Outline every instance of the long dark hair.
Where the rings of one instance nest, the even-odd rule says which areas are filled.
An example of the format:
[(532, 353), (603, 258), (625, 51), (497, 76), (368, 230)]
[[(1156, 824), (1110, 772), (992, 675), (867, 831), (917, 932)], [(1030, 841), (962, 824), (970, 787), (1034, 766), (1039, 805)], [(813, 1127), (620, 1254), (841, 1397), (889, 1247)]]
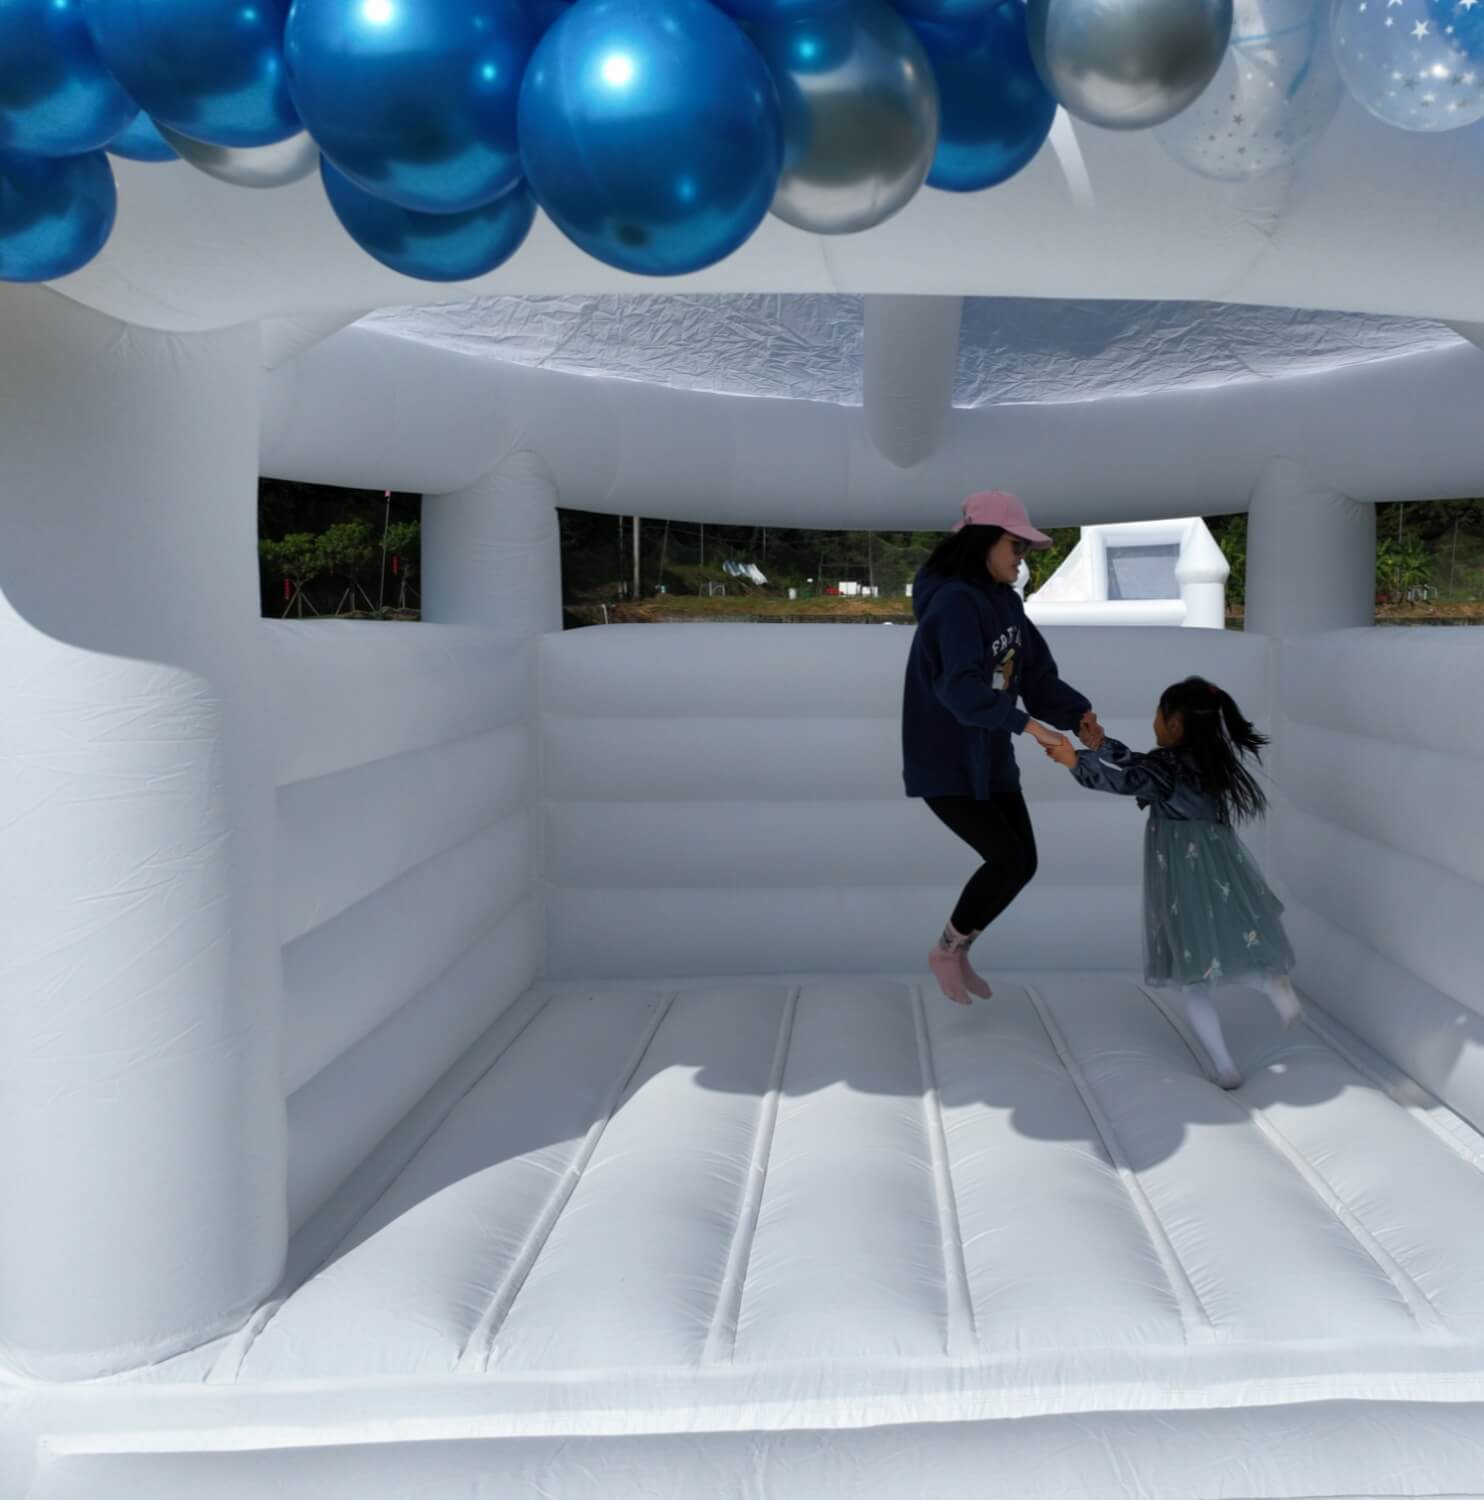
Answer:
[(995, 525), (969, 525), (956, 532), (949, 532), (937, 546), (923, 567), (924, 572), (954, 579), (982, 583), (988, 580), (986, 565), (987, 553), (1005, 533), (1003, 528)]
[(1242, 761), (1247, 755), (1260, 765), (1262, 748), (1270, 741), (1245, 718), (1230, 695), (1207, 680), (1193, 676), (1166, 688), (1158, 707), (1166, 722), (1179, 714), (1183, 731), (1180, 749), (1191, 757), (1202, 789), (1217, 800), (1220, 822), (1231, 823), (1255, 819), (1267, 809), (1267, 797)]

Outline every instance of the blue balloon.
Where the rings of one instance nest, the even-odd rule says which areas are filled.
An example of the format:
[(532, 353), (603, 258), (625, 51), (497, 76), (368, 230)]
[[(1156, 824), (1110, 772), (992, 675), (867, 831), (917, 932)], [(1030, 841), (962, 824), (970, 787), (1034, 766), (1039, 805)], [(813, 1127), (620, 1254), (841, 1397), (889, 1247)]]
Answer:
[(521, 0), (524, 8), (538, 36), (542, 35), (564, 14), (568, 7), (568, 0)]
[(123, 128), (137, 108), (103, 64), (85, 22), (80, 0), (0, 0), (0, 150), (56, 156), (78, 155), (100, 148)]
[(152, 118), (192, 139), (227, 147), (252, 147), (280, 142), (301, 129), (289, 96), (282, 54), (282, 36), (289, 0), (90, 0), (82, 0), (89, 26), (104, 62), (134, 99)]
[(849, 0), (715, 0), (716, 4), (740, 21), (750, 24), (762, 24), (799, 19), (843, 8)]
[(521, 156), (536, 199), (566, 235), (595, 258), (626, 271), (648, 275), (684, 275), (724, 259), (750, 237), (767, 213), (779, 180), (783, 151), (780, 109), (773, 81), (758, 51), (731, 20), (706, 0), (581, 0), (546, 34), (530, 64), (520, 99)]
[(973, 20), (985, 16), (1006, 0), (892, 0), (909, 19), (939, 22), (960, 22)]
[(165, 139), (148, 115), (141, 110), (124, 130), (107, 143), (107, 152), (121, 158), (148, 163), (161, 163), (178, 159), (178, 154)]
[(970, 21), (937, 23), (913, 22), (939, 82), (940, 120), (938, 144), (927, 180), (930, 187), (957, 192), (979, 191), (1006, 181), (1031, 162), (1049, 135), (1057, 106), (1034, 66), (1028, 44), (1025, 6), (1018, 0), (1005, 0), (993, 10)]
[(112, 231), (117, 209), (115, 182), (104, 152), (96, 151), (74, 157), (58, 158), (0, 153), (0, 282), (39, 282), (57, 280), (83, 267), (99, 253)]
[(398, 206), (420, 212), (462, 212), (490, 203), (511, 189), (522, 175), (516, 138), (516, 113), (522, 77), (536, 39), (533, 25), (519, 0), (294, 0), (285, 44), (293, 97), (308, 130), (328, 159), (357, 186)]
[(492, 203), (462, 213), (428, 214), (408, 210), (367, 194), (323, 159), (320, 167), (326, 194), (340, 223), (361, 248), (378, 261), (405, 276), (432, 282), (464, 281), (482, 276), (505, 262), (521, 247), (534, 221), (536, 204), (526, 185), (519, 184)]

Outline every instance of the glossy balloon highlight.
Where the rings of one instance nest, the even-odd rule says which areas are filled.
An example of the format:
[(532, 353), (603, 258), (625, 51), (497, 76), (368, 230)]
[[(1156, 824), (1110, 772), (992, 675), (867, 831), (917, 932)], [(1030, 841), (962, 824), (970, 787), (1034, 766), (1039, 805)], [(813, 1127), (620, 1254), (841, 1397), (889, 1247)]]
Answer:
[(326, 161), (322, 166), (324, 186), (333, 211), (349, 235), (366, 253), (401, 275), (432, 282), (466, 281), (485, 275), (509, 259), (522, 245), (535, 218), (535, 200), (522, 183), (491, 204), (458, 214), (423, 214), (401, 208), (365, 193)]
[(0, 281), (25, 283), (51, 281), (64, 277), (88, 264), (101, 251), (113, 228), (118, 206), (114, 179), (105, 154), (97, 151), (65, 159), (0, 153)]
[(785, 148), (783, 170), (771, 212), (793, 226), (818, 234), (857, 233), (893, 217), (911, 200), (927, 177), (938, 135), (938, 94), (925, 51), (911, 27), (882, 0), (853, 0), (840, 10), (756, 28), (751, 34), (776, 83), (782, 110)]
[(418, 212), (463, 212), (492, 201), (512, 188), (521, 176), (515, 116), (522, 78), (537, 35), (520, 0), (296, 0), (288, 21), (285, 46), (294, 101), (311, 135), (338, 170), (366, 192)]
[(82, 0), (90, 29), (105, 64), (132, 97), (156, 121), (199, 141), (231, 147), (264, 146), (286, 138), (300, 129), (287, 86), (281, 43), (289, 0), (95, 0)]
[(126, 125), (138, 108), (103, 64), (84, 19), (80, 0), (0, 0), (0, 150), (59, 156), (82, 154), (102, 147)]
[(1123, 130), (1149, 128), (1169, 120), (1193, 103), (1214, 78), (1228, 46), (1232, 29), (1232, 0), (1027, 0), (1028, 34), (1032, 58), (1048, 90), (1073, 116), (1103, 128)]
[(1008, 0), (981, 16), (965, 21), (916, 24), (916, 29), (936, 76), (940, 101), (939, 139), (927, 181), (932, 188), (957, 192), (977, 191), (1000, 184), (1022, 170), (1035, 156), (1048, 137), (1058, 107), (1034, 67), (1029, 48), (1024, 5)]
[(527, 71), (518, 114), (522, 157), (535, 198), (564, 233), (594, 258), (639, 275), (675, 275), (698, 270), (728, 256), (753, 234), (773, 199), (783, 158), (777, 90), (759, 53), (732, 21), (707, 0), (581, 0), (542, 39)]

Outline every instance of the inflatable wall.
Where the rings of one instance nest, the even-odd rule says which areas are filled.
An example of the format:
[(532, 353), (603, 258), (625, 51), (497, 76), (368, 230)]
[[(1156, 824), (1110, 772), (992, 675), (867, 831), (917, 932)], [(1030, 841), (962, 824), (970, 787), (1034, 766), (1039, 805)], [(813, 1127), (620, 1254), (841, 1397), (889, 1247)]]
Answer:
[[(1017, 1459), (1026, 1475), (1092, 1413), (1180, 1496), (1208, 1441), (1262, 1448), (1316, 1420), (1312, 1402), (1392, 1402), (1397, 1420), (1305, 1470), (1317, 1495), (1402, 1462), (1426, 1431), (1453, 1477), (1478, 1453), (1473, 1173), (1484, 1152), (1479, 989), (1479, 640), (1473, 632), (1373, 627), (1374, 513), (1365, 501), (1399, 480), (1397, 374), (1384, 361), (1341, 372), (1297, 425), (1254, 439), (1263, 390), (1172, 392), (1131, 403), (1120, 452), (1199, 400), (1211, 443), (1236, 455), (1212, 473), (1211, 506), (1250, 513), (1246, 631), (1047, 626), (1057, 661), (1118, 736), (1143, 745), (1159, 690), (1192, 671), (1212, 676), (1271, 734), (1272, 818), (1250, 840), (1288, 902), (1313, 1026), (1276, 1041), (1239, 997), (1222, 1002), (1260, 1071), (1243, 1106), (1211, 1089), (1178, 1026), (1137, 990), (1140, 819), (1022, 750), (1042, 869), (987, 954), (1002, 998), (980, 1034), (923, 1005), (922, 957), (972, 859), (901, 791), (897, 717), (908, 630), (641, 626), (561, 632), (557, 504), (862, 525), (926, 514), (922, 493), (956, 495), (993, 449), (1031, 478), (1045, 408), (1010, 409), (993, 442), (957, 408), (908, 488), (850, 408), (514, 369), (365, 327), (310, 341), (249, 327), (173, 335), (121, 324), (50, 292), (0, 291), (0, 688), (9, 713), (0, 801), (7, 934), (0, 1013), (0, 1351), (7, 1373), (0, 1475), (30, 1500), (119, 1492), (382, 1496), (593, 1463), (605, 1495), (671, 1461), (686, 1473), (742, 1430), (786, 1466), (804, 1421), (822, 1433), (807, 1472), (868, 1462), (871, 1424), (948, 1423), (984, 1462), (1052, 1422)], [(259, 472), (422, 491), (426, 617), (416, 626), (258, 619), (253, 490)], [(1162, 447), (1092, 491), (1092, 462), (1069, 441), (1045, 453), (1047, 525), (1190, 511), (1190, 458)], [(1158, 1309), (1120, 1323), (1105, 1366), (1067, 1352), (1128, 1306), (1046, 1245), (1112, 1244)], [(655, 1370), (636, 1375), (584, 1319), (623, 1297), (652, 1297)], [(1463, 345), (1403, 360), (1426, 428), (1429, 390), (1461, 401), (1483, 356)], [(1012, 1265), (978, 1258), (1021, 1171), (1046, 1191)], [(1461, 489), (1477, 475), (1455, 430), (1417, 455), (1419, 493)], [(1227, 1254), (1213, 1182), (1256, 1194), (1259, 1249)], [(993, 1340), (1007, 1298), (1044, 1362), (1032, 1387)], [(1087, 445), (1119, 430), (1100, 401), (1058, 417)], [(861, 1279), (809, 1271), (866, 1245), (887, 1259)], [(945, 1327), (974, 1358), (911, 1374)], [(701, 1339), (673, 1299), (684, 1284), (721, 1320)], [(654, 1260), (650, 1223), (675, 1225), (674, 1256)]]

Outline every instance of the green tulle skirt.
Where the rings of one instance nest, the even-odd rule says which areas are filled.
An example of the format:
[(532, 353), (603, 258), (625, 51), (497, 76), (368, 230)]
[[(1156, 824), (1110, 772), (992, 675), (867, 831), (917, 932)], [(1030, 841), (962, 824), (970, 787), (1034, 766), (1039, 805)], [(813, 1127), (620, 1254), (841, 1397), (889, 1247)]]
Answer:
[(1282, 922), (1283, 907), (1233, 829), (1215, 822), (1181, 821), (1154, 816), (1149, 819), (1146, 832), (1144, 882), (1145, 912), (1144, 949), (1146, 982), (1160, 988), (1242, 981), (1245, 976), (1267, 972), (1290, 973), (1295, 959)]

